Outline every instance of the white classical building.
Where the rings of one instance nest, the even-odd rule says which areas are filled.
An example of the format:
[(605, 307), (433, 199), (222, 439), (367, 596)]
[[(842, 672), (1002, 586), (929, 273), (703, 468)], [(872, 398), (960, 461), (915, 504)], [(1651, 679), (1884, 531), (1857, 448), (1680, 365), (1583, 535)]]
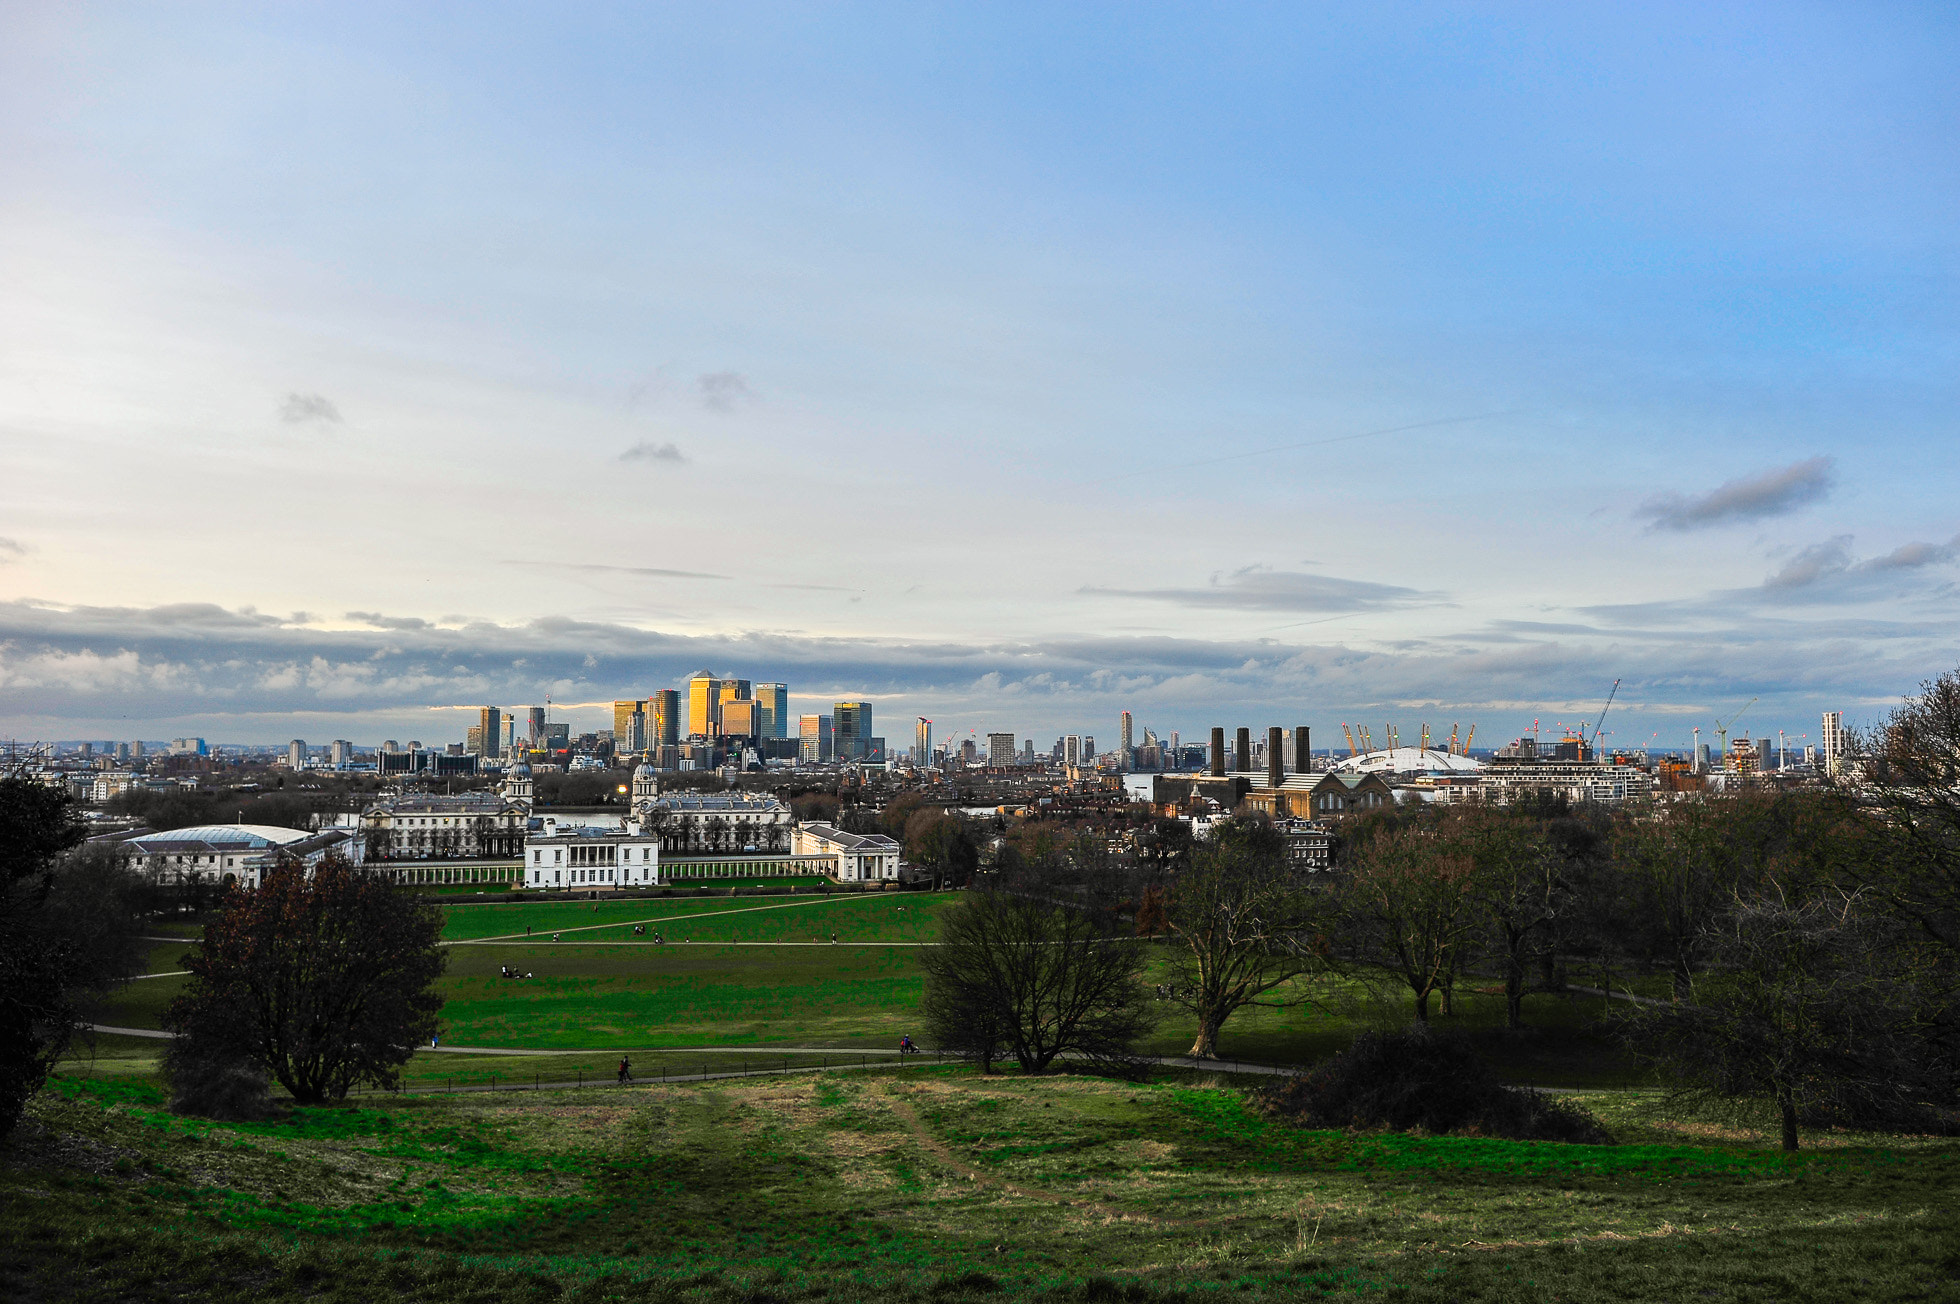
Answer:
[(653, 833), (642, 833), (637, 821), (627, 820), (623, 829), (563, 824), (548, 816), (524, 839), (523, 884), (525, 888), (605, 891), (660, 886), (660, 837)]
[(338, 828), (315, 832), (273, 826), (235, 824), (183, 828), (164, 831), (141, 829), (90, 839), (90, 846), (111, 846), (160, 883), (201, 882), (221, 883), (227, 879), (257, 887), (264, 871), (284, 858), (315, 866), (328, 855), (337, 855), (354, 864), (362, 863), (364, 843), (352, 830)]
[(788, 851), (794, 818), (787, 805), (767, 794), (731, 792), (705, 794), (683, 791), (660, 795), (656, 771), (644, 764), (635, 770), (632, 781), (631, 810), (641, 829), (656, 835), (670, 854), (778, 854)]
[(530, 813), (528, 767), (518, 766), (524, 772), (522, 797), (481, 792), (446, 795), (413, 795), (387, 799), (371, 805), (360, 816), (368, 859), (380, 861), (480, 858), (510, 858), (522, 845)]
[(882, 834), (861, 835), (845, 832), (825, 823), (808, 823), (795, 826), (792, 838), (792, 854), (799, 856), (824, 856), (833, 858), (835, 863), (834, 877), (843, 882), (898, 881), (901, 847), (894, 839)]

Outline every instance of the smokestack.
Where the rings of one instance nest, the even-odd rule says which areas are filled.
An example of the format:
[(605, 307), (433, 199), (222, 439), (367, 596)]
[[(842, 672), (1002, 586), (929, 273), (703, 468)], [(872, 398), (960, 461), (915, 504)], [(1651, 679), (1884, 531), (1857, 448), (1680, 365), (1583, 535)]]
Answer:
[(1210, 772), (1213, 777), (1223, 777), (1225, 773), (1225, 737), (1223, 727), (1213, 727), (1211, 731), (1210, 754)]
[(1268, 731), (1268, 757), (1267, 774), (1269, 787), (1278, 788), (1284, 785), (1284, 753), (1283, 728), (1273, 725)]
[(1294, 768), (1296, 773), (1307, 774), (1312, 769), (1309, 726), (1300, 725), (1295, 728), (1293, 737), (1294, 745)]
[(1251, 755), (1250, 732), (1248, 727), (1237, 727), (1235, 737), (1235, 770), (1242, 773), (1251, 771)]

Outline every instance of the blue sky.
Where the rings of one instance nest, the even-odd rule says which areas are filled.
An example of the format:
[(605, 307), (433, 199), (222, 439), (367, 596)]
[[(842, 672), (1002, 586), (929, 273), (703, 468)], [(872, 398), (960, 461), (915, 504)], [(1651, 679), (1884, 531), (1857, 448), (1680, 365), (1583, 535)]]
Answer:
[(1222, 725), (1479, 722), (1479, 741), (1590, 714), (1619, 677), (1612, 742), (1677, 744), (1757, 696), (1744, 727), (1814, 735), (1820, 709), (1867, 718), (1955, 661), (1960, 304), (1957, 249), (1960, 23), (1951, 7), (974, 6), (396, 7), (13, 5), (0, 24), (0, 606), (0, 731), (20, 737), (461, 737), (463, 706), (564, 701), (578, 721), (703, 668), (791, 684), (796, 709), (864, 695), (895, 738), (921, 713), (951, 730), (1113, 734), (1122, 708), (1164, 732)]

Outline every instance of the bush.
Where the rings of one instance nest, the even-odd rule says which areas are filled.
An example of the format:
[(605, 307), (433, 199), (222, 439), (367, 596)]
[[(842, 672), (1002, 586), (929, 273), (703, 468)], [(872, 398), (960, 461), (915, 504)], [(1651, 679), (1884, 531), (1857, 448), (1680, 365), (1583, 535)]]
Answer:
[(226, 1121), (246, 1121), (264, 1118), (272, 1112), (267, 1076), (261, 1068), (240, 1057), (195, 1044), (190, 1038), (180, 1037), (173, 1041), (162, 1058), (161, 1071), (171, 1089), (170, 1108), (173, 1112)]
[(1349, 1048), (1303, 1075), (1261, 1091), (1258, 1103), (1268, 1112), (1298, 1126), (1365, 1129), (1381, 1128), (1609, 1145), (1613, 1139), (1590, 1113), (1531, 1090), (1505, 1087), (1462, 1037), (1419, 1028), (1391, 1033), (1365, 1033)]

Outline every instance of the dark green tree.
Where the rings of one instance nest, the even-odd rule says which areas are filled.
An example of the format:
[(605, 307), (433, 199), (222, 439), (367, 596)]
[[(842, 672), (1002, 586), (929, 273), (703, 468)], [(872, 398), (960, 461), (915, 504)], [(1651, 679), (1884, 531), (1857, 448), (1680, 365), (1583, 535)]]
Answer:
[(358, 1083), (391, 1088), (415, 1046), (434, 1035), (442, 999), (432, 986), (447, 964), (440, 942), (442, 915), (436, 903), (331, 857), (312, 869), (287, 861), (267, 871), (259, 887), (234, 887), (185, 965), (193, 977), (165, 1014), (165, 1026), (189, 1041), (203, 1062), (241, 1062), (262, 1069), (303, 1105), (339, 1099)]

